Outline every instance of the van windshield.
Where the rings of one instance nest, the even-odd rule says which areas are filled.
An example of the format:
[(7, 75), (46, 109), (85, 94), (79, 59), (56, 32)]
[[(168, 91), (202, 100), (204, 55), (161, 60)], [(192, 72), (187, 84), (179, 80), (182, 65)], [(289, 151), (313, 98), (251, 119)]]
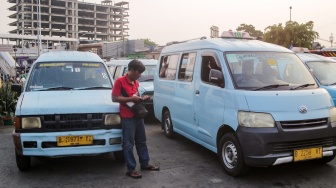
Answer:
[(336, 85), (336, 62), (307, 62), (308, 67), (313, 70), (314, 74), (318, 80), (322, 85)]
[(26, 91), (60, 90), (83, 89), (90, 89), (94, 88), (99, 89), (111, 89), (112, 85), (106, 69), (103, 63), (97, 62), (42, 62), (34, 65), (29, 79), (26, 87)]
[(236, 88), (251, 90), (267, 90), (274, 89), (279, 90), (316, 88), (318, 86), (308, 70), (296, 55), (291, 53), (263, 52), (242, 52), (236, 53), (227, 53), (225, 54), (228, 64), (229, 69), (233, 78)]
[[(145, 70), (141, 75), (141, 76), (138, 80), (139, 82), (143, 82), (152, 81), (154, 80), (154, 76), (156, 67), (156, 65), (145, 65)], [(124, 71), (124, 76), (127, 72), (128, 70), (127, 66)]]

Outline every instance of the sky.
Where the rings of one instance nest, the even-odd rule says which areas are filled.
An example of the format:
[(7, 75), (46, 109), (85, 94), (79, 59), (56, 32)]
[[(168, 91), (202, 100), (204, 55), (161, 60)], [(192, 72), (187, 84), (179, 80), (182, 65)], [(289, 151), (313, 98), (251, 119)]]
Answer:
[[(210, 37), (210, 26), (218, 26), (220, 32), (227, 30), (236, 30), (240, 24), (244, 24), (253, 25), (256, 29), (263, 32), (266, 27), (281, 23), (284, 25), (287, 21), (291, 20), (303, 24), (313, 20), (314, 24), (314, 30), (318, 32), (320, 39), (329, 40), (332, 32), (334, 37), (334, 41), (336, 41), (336, 0), (233, 0), (209, 0), (205, 1), (179, 0), (123, 0), (129, 2), (129, 9), (128, 13), (129, 29), (129, 39), (148, 39), (160, 45), (164, 45), (169, 42), (174, 41), (182, 41), (190, 39), (199, 38), (203, 36)], [(9, 19), (8, 15), (13, 14), (7, 9), (13, 5), (4, 0), (0, 0), (0, 18), (2, 22), (0, 29), (0, 33), (5, 33), (14, 28), (7, 25), (14, 19)], [(101, 3), (101, 0), (79, 0), (94, 3)], [(323, 45), (330, 47), (331, 43), (318, 40)], [(112, 1), (119, 2), (122, 0)]]

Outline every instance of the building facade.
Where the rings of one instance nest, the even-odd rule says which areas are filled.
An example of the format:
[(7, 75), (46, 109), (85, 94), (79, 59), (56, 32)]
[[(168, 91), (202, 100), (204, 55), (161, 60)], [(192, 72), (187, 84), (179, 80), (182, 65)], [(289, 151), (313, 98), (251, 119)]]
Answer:
[(77, 41), (116, 41), (123, 40), (130, 35), (128, 35), (128, 17), (129, 3), (124, 1), (113, 4), (111, 0), (101, 1), (101, 4), (89, 3), (82, 0), (6, 0), (14, 5), (9, 8), (9, 10), (14, 12), (8, 17), (16, 20), (8, 24), (11, 26), (16, 26), (16, 29), (10, 31), (11, 34), (28, 35), (38, 35), (39, 31), (41, 27), (41, 36), (54, 36), (79, 39)]
[[(98, 43), (82, 44), (78, 45), (78, 51), (92, 51), (92, 52), (97, 54), (98, 55), (103, 59), (120, 58), (128, 57), (132, 57), (136, 58), (137, 56), (141, 55), (143, 51), (148, 51), (148, 48), (145, 47), (144, 40), (142, 39), (138, 39), (136, 40), (130, 40), (120, 41), (108, 42)], [(143, 58), (146, 56), (140, 56)]]

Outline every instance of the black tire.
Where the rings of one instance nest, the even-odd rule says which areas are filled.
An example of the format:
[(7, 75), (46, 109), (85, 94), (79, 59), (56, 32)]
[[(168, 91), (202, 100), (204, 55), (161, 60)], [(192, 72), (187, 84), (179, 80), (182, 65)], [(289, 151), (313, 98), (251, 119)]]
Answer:
[(330, 162), (334, 159), (336, 155), (331, 155), (333, 156), (329, 156), (318, 159), (311, 161), (317, 164), (325, 164)]
[(165, 111), (163, 115), (162, 125), (165, 135), (169, 138), (173, 138), (175, 133), (174, 133), (173, 129), (173, 125), (171, 119), (170, 113), (169, 111)]
[(113, 152), (114, 158), (117, 162), (119, 162), (124, 163), (125, 161), (124, 152), (122, 151), (115, 151), (117, 152)]
[(247, 172), (248, 168), (249, 167), (245, 164), (243, 155), (241, 147), (239, 142), (237, 138), (234, 134), (235, 133), (226, 133), (221, 139), (219, 144), (218, 147), (218, 155), (221, 163), (223, 167), (227, 174), (234, 177), (243, 175)]
[(16, 161), (17, 166), (20, 171), (26, 171), (30, 169), (31, 163), (31, 158), (30, 156), (26, 156), (20, 155), (16, 152), (18, 151), (15, 151)]

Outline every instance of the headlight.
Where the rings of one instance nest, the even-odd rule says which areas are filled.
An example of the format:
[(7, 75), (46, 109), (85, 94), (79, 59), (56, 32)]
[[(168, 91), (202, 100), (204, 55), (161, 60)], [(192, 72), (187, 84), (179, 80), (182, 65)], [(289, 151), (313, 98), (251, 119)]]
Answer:
[(262, 113), (257, 113), (240, 111), (238, 113), (238, 118), (239, 126), (250, 127), (275, 127), (275, 122), (273, 118), (270, 114)]
[(107, 114), (106, 116), (105, 114), (105, 119), (104, 124), (107, 125), (116, 125), (120, 124), (121, 120), (120, 119), (120, 115), (118, 114)]
[(334, 107), (330, 109), (329, 108), (330, 119), (331, 125), (332, 127), (336, 127), (336, 108)]
[(22, 129), (28, 129), (37, 128), (41, 128), (41, 122), (39, 117), (23, 117), (22, 120)]

